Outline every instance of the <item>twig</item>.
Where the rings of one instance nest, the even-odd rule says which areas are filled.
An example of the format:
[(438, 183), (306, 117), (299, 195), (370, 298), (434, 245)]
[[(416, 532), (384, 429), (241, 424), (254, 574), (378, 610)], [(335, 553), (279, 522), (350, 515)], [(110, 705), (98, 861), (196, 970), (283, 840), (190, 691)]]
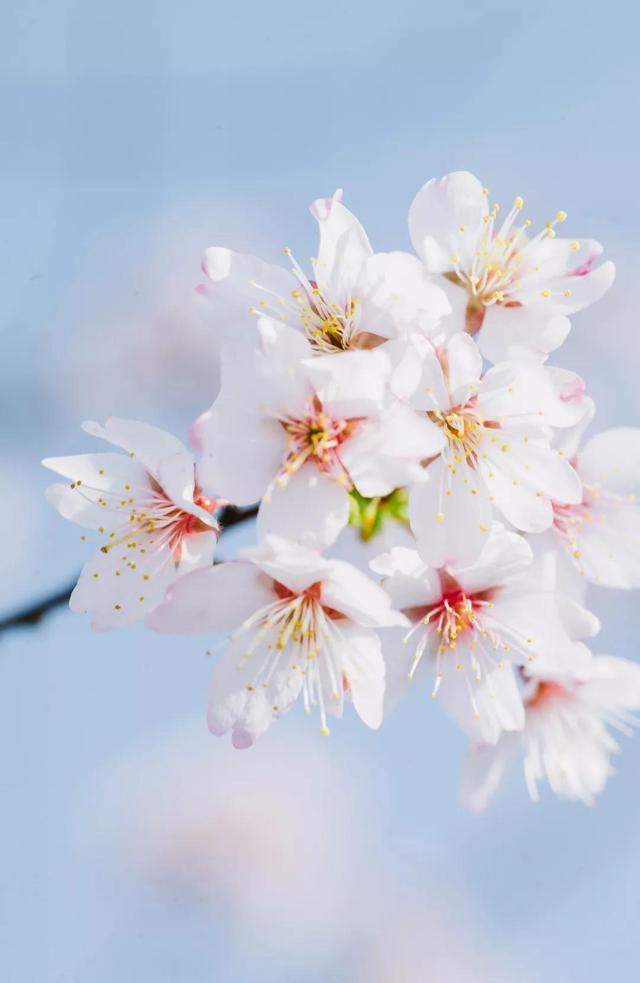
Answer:
[[(13, 628), (33, 626), (39, 623), (52, 611), (68, 602), (71, 593), (77, 581), (77, 576), (73, 582), (61, 589), (41, 598), (16, 612), (0, 619), (0, 634)], [(221, 536), (225, 530), (252, 518), (257, 514), (257, 505), (241, 509), (231, 506), (227, 506), (221, 512), (219, 518), (221, 529)]]

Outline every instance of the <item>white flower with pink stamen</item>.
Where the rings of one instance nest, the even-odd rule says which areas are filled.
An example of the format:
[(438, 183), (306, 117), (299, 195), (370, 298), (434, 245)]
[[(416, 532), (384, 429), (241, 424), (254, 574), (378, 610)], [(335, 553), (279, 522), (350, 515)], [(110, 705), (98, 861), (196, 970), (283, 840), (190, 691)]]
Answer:
[(103, 427), (95, 423), (85, 423), (83, 429), (125, 450), (126, 454), (107, 452), (44, 459), (43, 465), (69, 479), (68, 483), (51, 485), (47, 491), (48, 499), (64, 517), (98, 533), (103, 541), (99, 550), (84, 567), (70, 600), (72, 611), (91, 613), (93, 627), (100, 630), (115, 628), (143, 618), (161, 602), (168, 585), (183, 572), (212, 563), (219, 530), (213, 514), (225, 502), (204, 496), (196, 485), (192, 455), (175, 437), (157, 428), (135, 421), (110, 418)]
[(486, 744), (495, 744), (503, 731), (518, 731), (525, 725), (523, 705), (513, 666), (560, 667), (566, 670), (581, 666), (590, 656), (585, 646), (569, 637), (554, 594), (532, 566), (532, 552), (524, 538), (495, 524), (477, 561), (468, 567), (450, 565), (437, 569), (425, 562), (424, 553), (398, 546), (372, 561), (371, 568), (383, 577), (383, 585), (394, 605), (412, 622), (410, 631), (388, 635), (384, 650), (387, 673), (386, 711), (390, 711), (418, 673), (430, 679), (431, 695), (440, 698), (450, 714), (467, 733)]
[(279, 536), (268, 536), (257, 548), (243, 551), (241, 560), (190, 573), (171, 587), (166, 602), (149, 617), (150, 627), (163, 632), (194, 633), (233, 632), (224, 651), (218, 658), (212, 679), (209, 712), (209, 728), (218, 735), (231, 731), (235, 747), (248, 747), (302, 695), (306, 711), (318, 706), (322, 734), (329, 734), (327, 715), (341, 717), (346, 696), (350, 698), (363, 722), (376, 729), (383, 720), (384, 668), (377, 628), (406, 624), (404, 617), (392, 610), (389, 597), (380, 587), (349, 563), (328, 558)]
[(414, 335), (404, 347), (390, 342), (396, 363), (391, 385), (394, 391), (440, 431), (445, 441), (441, 453), (434, 455), (424, 446), (425, 481), (413, 485), (409, 501), (411, 525), (433, 566), (470, 562), (478, 555), (497, 509), (514, 527), (522, 531), (539, 533), (550, 527), (555, 516), (549, 499), (554, 498), (577, 504), (581, 498), (580, 480), (563, 453), (550, 447), (549, 427), (572, 425), (585, 411), (576, 393), (583, 390), (577, 376), (530, 362), (495, 366), (483, 375), (481, 354), (471, 337), (460, 333), (440, 348), (422, 336)]
[(332, 542), (348, 520), (349, 490), (354, 487), (364, 496), (385, 495), (422, 477), (421, 458), (438, 452), (444, 443), (441, 431), (427, 416), (420, 417), (389, 392), (392, 366), (383, 349), (310, 357), (310, 347), (303, 335), (286, 325), (264, 318), (259, 321), (259, 339), (227, 345), (223, 353), (221, 392), (210, 411), (198, 423), (198, 440), (204, 454), (198, 473), (205, 488), (212, 484), (226, 497), (240, 505), (263, 499), (257, 524), (262, 535), (273, 531), (318, 546)]
[(374, 253), (364, 230), (354, 215), (342, 205), (342, 193), (337, 191), (332, 198), (317, 199), (311, 206), (311, 212), (318, 221), (320, 234), (318, 255), (310, 260), (311, 271), (308, 276), (289, 248), (285, 248), (289, 269), (267, 264), (254, 257), (236, 253), (224, 247), (209, 247), (202, 265), (208, 279), (199, 289), (215, 317), (235, 329), (250, 314), (271, 316), (302, 332), (309, 341), (314, 352), (328, 353), (375, 348), (390, 338), (402, 337), (409, 329), (431, 331), (451, 310), (444, 291), (428, 277), (417, 257), (402, 252)]
[(624, 659), (608, 656), (596, 656), (584, 667), (577, 677), (555, 678), (528, 677), (523, 696), (525, 707), (525, 726), (520, 734), (504, 734), (496, 746), (477, 746), (469, 752), (463, 772), (462, 799), (467, 806), (477, 812), (483, 811), (493, 797), (507, 769), (518, 754), (523, 756), (524, 776), (530, 796), (535, 802), (539, 799), (538, 782), (546, 780), (558, 798), (581, 801), (591, 806), (613, 772), (609, 758), (621, 749), (608, 728), (614, 728), (628, 735), (638, 722), (631, 712), (640, 710), (640, 666)]
[(530, 220), (521, 221), (524, 200), (518, 196), (504, 219), (499, 219), (499, 205), (489, 206), (487, 191), (473, 174), (462, 171), (427, 182), (416, 195), (409, 212), (409, 225), (412, 242), (427, 271), (450, 285), (447, 293), (453, 308), (452, 330), (466, 329), (471, 334), (479, 333), (479, 343), (484, 355), (495, 363), (516, 354), (528, 353), (543, 357), (561, 344), (571, 327), (567, 316), (581, 310), (598, 300), (612, 284), (616, 270), (611, 262), (594, 265), (602, 252), (602, 246), (593, 240), (556, 238), (556, 227), (567, 219), (566, 213), (560, 210), (534, 237), (529, 234)]

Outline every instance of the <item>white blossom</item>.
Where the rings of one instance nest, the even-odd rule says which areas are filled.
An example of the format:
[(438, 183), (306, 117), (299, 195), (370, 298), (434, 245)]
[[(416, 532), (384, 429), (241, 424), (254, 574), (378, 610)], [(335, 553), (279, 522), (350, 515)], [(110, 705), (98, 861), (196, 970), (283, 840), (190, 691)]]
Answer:
[(495, 508), (520, 531), (540, 533), (552, 526), (554, 515), (551, 498), (577, 504), (582, 496), (580, 479), (562, 452), (552, 448), (549, 437), (549, 426), (569, 426), (584, 413), (579, 399), (566, 399), (566, 390), (580, 389), (580, 380), (573, 375), (571, 384), (548, 368), (533, 363), (501, 364), (483, 375), (481, 354), (473, 340), (465, 334), (457, 334), (442, 348), (416, 334), (403, 348), (393, 347), (398, 358), (392, 382), (393, 391), (440, 430), (445, 442), (440, 454), (424, 445), (425, 480), (414, 484), (410, 493), (410, 516), (413, 532), (421, 539), (426, 556), (434, 566), (471, 562), (478, 554), (490, 527)]
[(179, 440), (159, 429), (136, 421), (110, 418), (103, 427), (95, 423), (84, 423), (84, 430), (122, 449), (127, 453), (96, 453), (44, 459), (43, 465), (71, 480), (48, 487), (47, 496), (62, 516), (98, 533), (102, 540), (101, 547), (85, 565), (70, 600), (72, 611), (91, 614), (93, 628), (104, 630), (119, 627), (142, 618), (162, 601), (167, 586), (181, 573), (212, 562), (219, 529), (213, 514), (224, 502), (204, 496), (195, 483), (193, 458)]
[(437, 275), (439, 283), (451, 285), (448, 294), (453, 307), (453, 330), (465, 329), (473, 334), (480, 331), (479, 342), (484, 355), (494, 363), (523, 352), (543, 357), (561, 344), (571, 327), (567, 316), (588, 306), (600, 298), (613, 283), (615, 272), (612, 262), (595, 265), (603, 249), (595, 240), (556, 238), (556, 227), (567, 219), (566, 212), (560, 211), (533, 236), (529, 234), (530, 220), (520, 220), (524, 202), (519, 195), (503, 219), (499, 219), (499, 205), (489, 206), (488, 191), (473, 174), (461, 171), (427, 182), (416, 195), (409, 212), (409, 227), (413, 245), (429, 273)]
[(532, 566), (532, 552), (525, 539), (495, 523), (478, 558), (472, 565), (432, 567), (418, 551), (399, 546), (373, 560), (370, 567), (384, 577), (383, 585), (394, 604), (412, 622), (409, 633), (394, 632), (386, 641), (384, 650), (387, 667), (387, 712), (392, 709), (417, 673), (430, 677), (431, 696), (440, 698), (451, 715), (468, 734), (488, 744), (496, 744), (503, 731), (518, 731), (524, 726), (524, 708), (513, 666), (562, 671), (582, 666), (591, 656), (583, 644), (570, 638), (553, 586), (543, 575), (540, 565)]
[(311, 273), (307, 275), (288, 247), (284, 249), (288, 262), (287, 269), (217, 246), (208, 248), (202, 265), (208, 280), (199, 288), (216, 320), (233, 327), (236, 335), (238, 325), (247, 320), (246, 314), (268, 315), (303, 333), (309, 341), (313, 352), (330, 353), (377, 347), (389, 338), (397, 338), (418, 325), (430, 332), (450, 311), (450, 305), (442, 288), (430, 280), (417, 257), (402, 252), (374, 253), (364, 230), (356, 218), (342, 203), (342, 194), (339, 190), (333, 197), (314, 200), (310, 210), (318, 222), (320, 236), (317, 256), (310, 259)]
[(346, 696), (351, 699), (359, 716), (370, 727), (377, 728), (383, 720), (384, 668), (377, 628), (406, 624), (406, 618), (393, 611), (388, 595), (370, 579), (346, 561), (330, 559), (276, 535), (266, 537), (258, 548), (243, 551), (241, 560), (194, 572), (178, 580), (169, 591), (166, 602), (149, 618), (149, 625), (159, 631), (201, 633), (232, 632), (213, 673), (209, 710), (209, 727), (215, 735), (231, 731), (235, 747), (249, 747), (302, 693), (305, 710), (318, 705), (322, 734), (329, 734), (327, 715), (341, 717)]

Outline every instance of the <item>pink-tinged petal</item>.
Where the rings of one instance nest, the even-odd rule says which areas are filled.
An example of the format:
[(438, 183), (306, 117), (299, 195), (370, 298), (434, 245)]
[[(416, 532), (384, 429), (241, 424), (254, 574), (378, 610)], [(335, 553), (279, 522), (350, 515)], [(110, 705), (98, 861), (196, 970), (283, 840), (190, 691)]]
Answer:
[(528, 417), (530, 422), (538, 426), (566, 427), (575, 425), (583, 417), (585, 410), (584, 398), (585, 386), (583, 380), (573, 372), (528, 360), (511, 363), (503, 368), (511, 370), (510, 384), (498, 388), (490, 386), (491, 378), (501, 370), (503, 366), (496, 366), (484, 377), (478, 396), (478, 410), (483, 418), (501, 422)]
[(467, 753), (463, 767), (461, 782), (461, 800), (463, 805), (475, 813), (483, 812), (493, 798), (518, 749), (520, 740), (517, 734), (503, 733), (496, 746), (479, 745), (473, 748)]
[(536, 283), (518, 290), (513, 296), (517, 301), (541, 313), (569, 315), (576, 313), (599, 300), (611, 286), (615, 279), (615, 268), (612, 262), (608, 261), (589, 271), (541, 279), (537, 276)]
[(346, 488), (328, 475), (320, 471), (313, 465), (307, 464), (288, 478), (285, 487), (274, 487), (260, 505), (257, 522), (258, 536), (262, 538), (271, 533), (275, 533), (313, 549), (322, 549), (332, 544), (348, 523), (349, 515), (349, 496)]
[(494, 523), (490, 534), (485, 540), (482, 551), (477, 559), (472, 565), (465, 567), (455, 566), (450, 569), (456, 581), (467, 594), (481, 592), (497, 585), (501, 585), (524, 571), (531, 565), (533, 557), (531, 547), (523, 537), (508, 531), (498, 523)]
[(252, 564), (246, 561), (233, 561), (194, 571), (181, 577), (173, 583), (163, 603), (145, 620), (149, 628), (166, 633), (193, 634), (226, 632), (237, 628), (249, 617), (257, 611), (276, 600), (271, 581)]
[(453, 269), (452, 255), (458, 256), (463, 267), (471, 261), (488, 209), (486, 196), (478, 179), (468, 172), (461, 171), (452, 173), (440, 179), (432, 179), (423, 186), (417, 194), (409, 210), (409, 231), (414, 248), (430, 273), (443, 273)]
[(344, 192), (339, 187), (331, 197), (320, 198), (313, 201), (309, 207), (311, 214), (318, 222), (328, 221), (333, 205), (337, 202), (341, 204), (343, 201)]
[(348, 623), (338, 627), (340, 638), (338, 657), (341, 661), (340, 667), (355, 709), (362, 721), (371, 728), (376, 729), (381, 725), (383, 718), (385, 683), (385, 665), (382, 655), (380, 639), (375, 631)]
[(329, 559), (322, 582), (321, 599), (323, 605), (341, 613), (354, 622), (364, 627), (383, 627), (408, 624), (406, 620), (399, 612), (392, 610), (390, 597), (381, 587), (351, 564), (343, 561)]

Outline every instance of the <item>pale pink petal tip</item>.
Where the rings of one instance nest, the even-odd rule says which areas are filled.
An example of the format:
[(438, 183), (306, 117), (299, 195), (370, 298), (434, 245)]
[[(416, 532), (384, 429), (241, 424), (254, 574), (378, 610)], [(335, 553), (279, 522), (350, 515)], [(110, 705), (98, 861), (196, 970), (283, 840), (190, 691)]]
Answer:
[(188, 445), (191, 450), (198, 454), (202, 454), (202, 427), (204, 422), (208, 415), (208, 413), (204, 413), (193, 422), (188, 433)]
[(559, 394), (561, 400), (565, 402), (580, 402), (584, 397), (586, 390), (586, 386), (584, 382), (580, 377), (577, 376), (561, 388)]
[(343, 189), (337, 189), (331, 197), (321, 198), (315, 200), (311, 203), (310, 208), (311, 214), (319, 221), (324, 221), (329, 217), (334, 202), (342, 203), (343, 197)]

